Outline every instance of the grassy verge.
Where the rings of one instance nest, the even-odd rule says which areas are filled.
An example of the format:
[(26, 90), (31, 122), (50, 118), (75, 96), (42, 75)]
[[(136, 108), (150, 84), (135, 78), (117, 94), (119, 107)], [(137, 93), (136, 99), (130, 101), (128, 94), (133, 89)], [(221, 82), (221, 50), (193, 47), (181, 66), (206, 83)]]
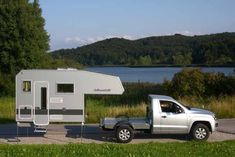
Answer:
[(126, 156), (131, 157), (148, 157), (153, 156), (155, 157), (160, 156), (162, 157), (167, 156), (172, 156), (176, 157), (187, 156), (196, 157), (200, 156), (215, 157), (230, 157), (235, 155), (235, 141), (227, 141), (223, 142), (206, 143), (208, 142), (200, 143), (196, 142), (174, 143), (158, 143), (136, 144), (124, 144), (126, 145), (118, 144), (79, 144), (57, 145), (0, 145), (0, 157), (12, 157), (25, 156), (30, 157), (45, 156), (43, 157), (52, 156), (62, 157), (65, 156), (73, 157), (83, 156), (90, 157), (113, 156), (118, 156), (122, 157)]

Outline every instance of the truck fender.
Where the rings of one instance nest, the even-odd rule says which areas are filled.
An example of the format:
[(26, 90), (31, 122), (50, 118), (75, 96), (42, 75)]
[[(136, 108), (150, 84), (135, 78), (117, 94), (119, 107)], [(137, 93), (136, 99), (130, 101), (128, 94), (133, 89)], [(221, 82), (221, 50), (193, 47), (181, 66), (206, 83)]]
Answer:
[(125, 125), (129, 126), (130, 127), (134, 130), (134, 127), (131, 125), (132, 124), (127, 121), (120, 121), (114, 126), (114, 130), (115, 130), (119, 127)]
[(190, 128), (189, 129), (189, 133), (190, 133), (192, 129), (196, 124), (200, 123), (206, 125), (209, 129), (210, 132), (212, 132), (212, 127), (210, 121), (200, 120), (198, 121), (193, 121), (191, 124)]

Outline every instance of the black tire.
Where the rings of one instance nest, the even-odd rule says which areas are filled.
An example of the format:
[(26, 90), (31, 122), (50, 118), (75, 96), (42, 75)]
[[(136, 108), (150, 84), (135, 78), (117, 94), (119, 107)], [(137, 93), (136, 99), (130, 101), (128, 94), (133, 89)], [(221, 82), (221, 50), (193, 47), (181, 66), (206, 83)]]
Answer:
[(205, 125), (200, 123), (199, 123), (195, 125), (194, 125), (191, 131), (191, 136), (193, 140), (200, 141), (206, 141), (208, 138), (210, 134), (209, 128)]
[(122, 143), (128, 143), (133, 139), (134, 135), (133, 129), (129, 126), (127, 125), (122, 125), (124, 126), (119, 126), (116, 130), (116, 136), (117, 142)]

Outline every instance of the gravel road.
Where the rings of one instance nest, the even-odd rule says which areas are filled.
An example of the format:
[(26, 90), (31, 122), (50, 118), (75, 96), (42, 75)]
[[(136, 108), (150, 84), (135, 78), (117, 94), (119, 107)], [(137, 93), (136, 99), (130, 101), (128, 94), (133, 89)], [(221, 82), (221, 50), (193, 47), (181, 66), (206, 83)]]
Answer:
[[(16, 131), (17, 129), (16, 124), (0, 124), (0, 143), (17, 144), (15, 143), (24, 144), (56, 144), (79, 143), (105, 143), (103, 142), (115, 143), (114, 132), (102, 131), (98, 126), (98, 124), (86, 124), (84, 127), (82, 137), (81, 134), (81, 126), (77, 124), (50, 124), (47, 129), (47, 134), (38, 133), (34, 133), (33, 127), (23, 127), (19, 128), (19, 138), (18, 136), (19, 141), (17, 143), (16, 136)], [(222, 119), (218, 120), (219, 124), (217, 131), (212, 134), (208, 140), (209, 141), (218, 141), (231, 140), (235, 140), (235, 119)], [(136, 133), (134, 138), (131, 143), (135, 143), (158, 142), (184, 142), (189, 140), (187, 135), (153, 135), (140, 133)]]

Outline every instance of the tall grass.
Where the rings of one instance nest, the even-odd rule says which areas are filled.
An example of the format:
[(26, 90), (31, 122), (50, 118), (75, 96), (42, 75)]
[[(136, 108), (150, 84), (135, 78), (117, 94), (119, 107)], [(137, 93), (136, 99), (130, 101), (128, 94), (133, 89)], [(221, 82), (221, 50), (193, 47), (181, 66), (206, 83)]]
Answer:
[(204, 108), (212, 111), (215, 113), (217, 118), (235, 118), (235, 95), (233, 96), (213, 97), (206, 98), (202, 99), (193, 97), (185, 97), (178, 100), (182, 102), (188, 105), (194, 107)]
[(9, 97), (0, 97), (0, 123), (5, 123), (12, 122), (14, 121), (15, 113), (15, 98)]
[(145, 116), (146, 114), (146, 106), (148, 106), (144, 103), (141, 103), (135, 106), (127, 106), (129, 105), (119, 106), (109, 107), (107, 111), (106, 116), (116, 116), (121, 115), (136, 116)]
[(130, 117), (133, 116), (137, 117), (140, 116), (145, 116), (146, 114), (146, 106), (148, 106), (144, 103), (142, 103), (132, 106), (134, 105), (130, 105), (126, 104), (117, 106), (116, 104), (115, 106), (109, 105), (109, 106), (104, 102), (106, 101), (98, 100), (88, 100), (86, 103), (86, 122), (91, 123), (95, 123), (99, 122), (100, 119), (106, 117), (115, 117), (121, 115), (126, 115)]

